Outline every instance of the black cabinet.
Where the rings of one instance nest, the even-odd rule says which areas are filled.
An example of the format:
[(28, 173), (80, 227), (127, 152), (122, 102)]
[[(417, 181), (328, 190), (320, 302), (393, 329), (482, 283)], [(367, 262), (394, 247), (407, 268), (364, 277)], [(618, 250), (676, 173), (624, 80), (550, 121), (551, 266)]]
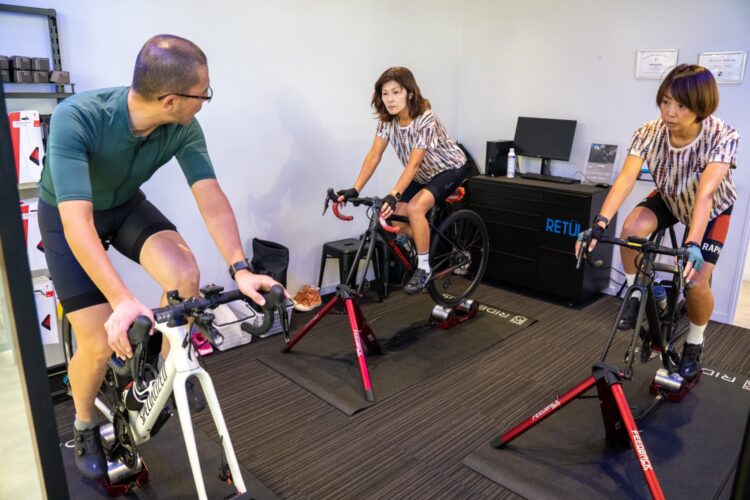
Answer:
[[(563, 184), (519, 178), (476, 176), (469, 181), (471, 209), (477, 212), (485, 222), (489, 231), (490, 254), (485, 277), (511, 283), (565, 298), (572, 302), (581, 301), (608, 287), (613, 248), (609, 245), (598, 245), (592, 256), (592, 261), (601, 261), (601, 265), (595, 268), (587, 265), (577, 270), (574, 247), (578, 233), (588, 228), (592, 220), (599, 212), (609, 189), (579, 184)], [(613, 219), (605, 233), (611, 235), (616, 223)]]

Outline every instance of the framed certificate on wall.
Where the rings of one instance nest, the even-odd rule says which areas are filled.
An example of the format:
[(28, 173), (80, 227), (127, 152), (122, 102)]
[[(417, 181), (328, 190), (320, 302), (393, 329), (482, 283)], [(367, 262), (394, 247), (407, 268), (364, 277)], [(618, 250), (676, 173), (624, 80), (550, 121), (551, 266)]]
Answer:
[(678, 49), (661, 49), (657, 50), (638, 50), (636, 61), (636, 79), (652, 79), (661, 80), (669, 70), (676, 66), (677, 62)]
[(724, 83), (740, 83), (743, 81), (747, 55), (747, 51), (729, 51), (725, 52), (704, 52), (700, 54), (698, 64), (705, 67), (710, 70), (719, 84)]

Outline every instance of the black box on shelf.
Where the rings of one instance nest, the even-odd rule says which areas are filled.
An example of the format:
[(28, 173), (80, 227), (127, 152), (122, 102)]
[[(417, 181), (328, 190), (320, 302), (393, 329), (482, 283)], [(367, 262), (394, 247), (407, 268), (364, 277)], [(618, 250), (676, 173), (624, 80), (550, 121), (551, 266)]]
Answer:
[(36, 71), (40, 71), (49, 72), (50, 68), (50, 63), (49, 58), (33, 57), (31, 59), (31, 70)]
[(49, 83), (49, 76), (47, 71), (32, 71), (32, 75), (33, 83)]
[(9, 71), (4, 69), (0, 69), (0, 81), (3, 83), (10, 83), (11, 81), (10, 77), (10, 73)]
[(24, 56), (10, 56), (10, 62), (13, 70), (31, 70), (31, 58)]
[(0, 55), (0, 70), (4, 70), (8, 71), (10, 68), (10, 63), (8, 57), (3, 55)]
[(51, 71), (49, 78), (50, 83), (63, 84), (70, 84), (70, 76), (68, 71)]
[(32, 71), (26, 70), (20, 70), (14, 69), (12, 72), (13, 82), (18, 83), (33, 83)]

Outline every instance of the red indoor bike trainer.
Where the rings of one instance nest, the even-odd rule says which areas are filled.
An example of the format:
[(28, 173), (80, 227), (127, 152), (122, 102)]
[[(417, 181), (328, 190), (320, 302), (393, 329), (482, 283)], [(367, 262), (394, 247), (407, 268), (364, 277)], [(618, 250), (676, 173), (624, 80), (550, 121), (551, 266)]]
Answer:
[[(141, 488), (149, 481), (148, 469), (144, 461), (140, 458), (139, 463), (142, 468), (140, 470), (136, 467), (137, 472), (134, 472), (122, 463), (114, 464), (108, 464), (110, 471), (100, 478), (99, 482), (108, 496), (113, 497), (122, 496), (127, 494), (134, 488)], [(110, 482), (110, 476), (116, 478), (115, 482)]]
[(362, 345), (365, 344), (370, 352), (377, 354), (382, 354), (382, 348), (365, 318), (359, 306), (354, 299), (352, 290), (348, 285), (338, 284), (335, 296), (325, 304), (322, 308), (287, 344), (282, 352), (288, 353), (296, 343), (300, 340), (327, 314), (333, 309), (337, 303), (343, 302), (348, 317), (361, 377), (365, 399), (371, 402), (375, 401), (373, 390)]
[(452, 308), (447, 308), (443, 306), (437, 305), (433, 308), (429, 322), (430, 326), (442, 329), (448, 329), (458, 324), (462, 323), (475, 317), (479, 308), (479, 303), (472, 299), (467, 299)]
[(592, 375), (510, 430), (492, 440), (491, 445), (495, 448), (503, 448), (514, 439), (559, 410), (596, 385), (601, 408), (607, 443), (614, 446), (626, 446), (629, 441), (639, 463), (649, 489), (654, 499), (661, 499), (665, 498), (642, 440), (621, 385), (623, 374), (615, 368), (603, 362), (596, 362), (592, 369)]

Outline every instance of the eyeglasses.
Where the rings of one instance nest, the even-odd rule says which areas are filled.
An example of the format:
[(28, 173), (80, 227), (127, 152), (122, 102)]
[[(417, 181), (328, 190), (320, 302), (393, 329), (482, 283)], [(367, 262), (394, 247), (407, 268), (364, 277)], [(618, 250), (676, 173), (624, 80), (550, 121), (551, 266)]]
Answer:
[(156, 100), (159, 101), (171, 95), (187, 98), (191, 98), (205, 101), (210, 102), (214, 94), (212, 88), (209, 86), (207, 89), (207, 95), (194, 95), (179, 93), (168, 93), (158, 97)]

